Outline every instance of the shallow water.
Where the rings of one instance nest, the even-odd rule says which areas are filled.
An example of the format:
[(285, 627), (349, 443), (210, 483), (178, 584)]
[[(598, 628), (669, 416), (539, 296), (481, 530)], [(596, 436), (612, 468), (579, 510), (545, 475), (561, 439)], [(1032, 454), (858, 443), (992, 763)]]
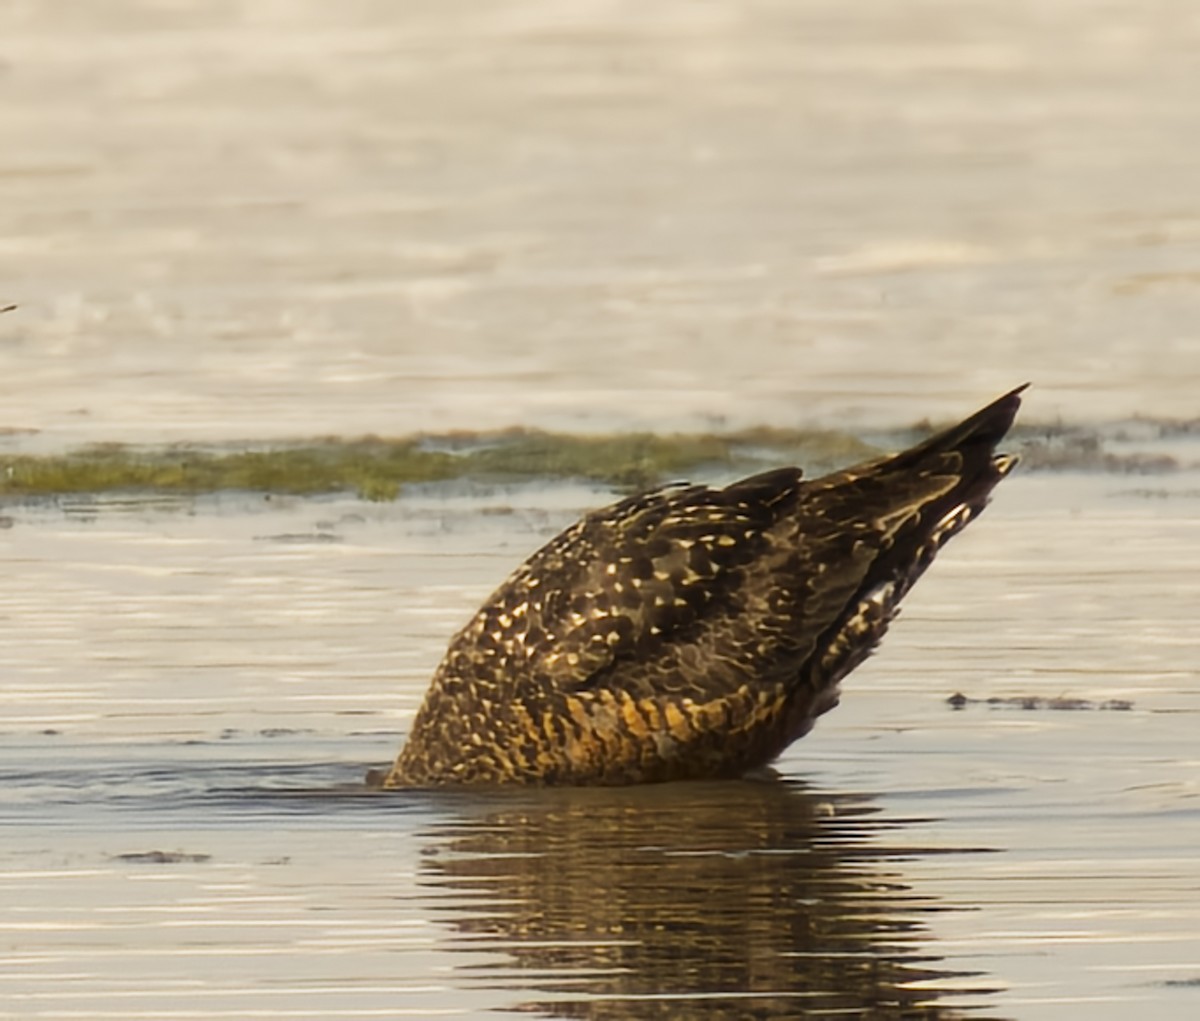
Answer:
[[(602, 493), (569, 487), (452, 496), (432, 490), (386, 505), (225, 498), (173, 506), (10, 507), (13, 526), (0, 534), (7, 584), (0, 593), (6, 640), (0, 650), (0, 1018), (488, 1017), (517, 1007), (543, 1017), (1066, 1017), (1191, 1016), (1200, 1004), (1200, 785), (1198, 781), (1200, 532), (1195, 493), (1149, 500), (1100, 475), (1010, 479), (987, 515), (952, 544), (913, 593), (881, 652), (848, 681), (843, 704), (780, 761), (781, 780), (632, 790), (387, 795), (362, 789), (363, 772), (390, 759), (449, 634), (519, 558)], [(1130, 701), (1132, 709), (1060, 711), (946, 704), (956, 691), (974, 699), (1031, 696)]]

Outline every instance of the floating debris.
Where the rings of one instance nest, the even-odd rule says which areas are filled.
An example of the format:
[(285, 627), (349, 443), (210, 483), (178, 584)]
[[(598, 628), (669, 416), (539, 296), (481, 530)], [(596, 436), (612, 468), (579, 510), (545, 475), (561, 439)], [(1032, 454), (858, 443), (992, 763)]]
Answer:
[(1029, 711), (1043, 710), (1062, 711), (1128, 711), (1133, 709), (1133, 702), (1122, 699), (1111, 699), (1099, 702), (1063, 696), (1055, 697), (1028, 696), (991, 697), (984, 699), (971, 698), (961, 693), (956, 693), (945, 700), (954, 710), (961, 710), (970, 705), (986, 705), (993, 708), (1018, 709)]
[(190, 853), (178, 851), (168, 851), (155, 850), (144, 852), (134, 852), (112, 855), (113, 860), (137, 864), (164, 864), (203, 863), (211, 860), (211, 855), (200, 853)]

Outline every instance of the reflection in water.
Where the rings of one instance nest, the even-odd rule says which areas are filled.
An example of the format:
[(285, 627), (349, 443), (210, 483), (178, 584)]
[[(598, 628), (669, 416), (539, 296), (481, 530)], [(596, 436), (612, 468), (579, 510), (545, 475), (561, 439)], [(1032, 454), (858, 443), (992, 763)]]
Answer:
[(473, 979), (491, 986), (545, 992), (521, 1009), (568, 1018), (788, 1018), (829, 1015), (878, 1018), (949, 1017), (954, 1013), (933, 1003), (937, 992), (916, 985), (950, 977), (926, 947), (920, 915), (937, 908), (909, 891), (883, 863), (898, 852), (880, 848), (881, 824), (867, 821), (873, 810), (860, 799), (822, 797), (784, 782), (732, 782), (619, 789), (573, 789), (491, 794), (489, 802), (465, 801), (462, 823), (438, 832), (424, 864), (424, 882), (454, 895), (449, 924), (470, 938), (471, 949), (500, 949), (510, 963), (474, 970)]

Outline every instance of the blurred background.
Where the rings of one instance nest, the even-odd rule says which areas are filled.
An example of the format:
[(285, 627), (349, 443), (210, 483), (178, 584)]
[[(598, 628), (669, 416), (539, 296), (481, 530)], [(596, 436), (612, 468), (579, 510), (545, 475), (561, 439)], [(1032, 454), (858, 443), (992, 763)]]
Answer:
[(1200, 353), (1200, 107), (1200, 12), (1177, 0), (915, 0), (911, 3), (766, 0), (505, 0), (495, 3), (364, 0), (107, 0), (96, 2), (9, 0), (0, 11), (0, 300), (22, 306), (0, 320), (0, 428), (37, 429), (50, 447), (94, 440), (224, 439), (537, 425), (574, 430), (828, 424), (892, 426), (955, 416), (1029, 379), (1029, 419), (1095, 421), (1133, 414), (1195, 416)]

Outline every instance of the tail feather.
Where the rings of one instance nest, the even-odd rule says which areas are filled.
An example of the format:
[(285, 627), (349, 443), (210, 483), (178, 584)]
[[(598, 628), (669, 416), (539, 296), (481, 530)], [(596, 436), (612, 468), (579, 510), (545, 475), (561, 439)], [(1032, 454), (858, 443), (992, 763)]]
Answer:
[[(961, 422), (932, 435), (924, 441), (888, 459), (889, 464), (899, 468), (910, 469), (933, 454), (957, 450), (966, 457), (977, 450), (992, 460), (995, 447), (1010, 429), (1021, 404), (1021, 394), (1031, 385), (1026, 383), (1002, 396)], [(1000, 455), (1005, 464), (996, 466), (1002, 478), (1013, 467), (1016, 458)]]
[(878, 553), (846, 607), (817, 643), (821, 651), (800, 676), (801, 688), (809, 693), (796, 701), (788, 732), (790, 739), (807, 731), (816, 716), (838, 704), (838, 683), (876, 648), (897, 613), (900, 602), (930, 565), (941, 547), (985, 509), (992, 489), (1018, 463), (1015, 455), (997, 454), (995, 448), (1010, 427), (1018, 409), (1023, 386), (1003, 396), (960, 423), (938, 433), (907, 451), (847, 471), (829, 494), (835, 502), (844, 495), (848, 500), (838, 508), (839, 516), (853, 513), (856, 507), (873, 526), (879, 539)]

